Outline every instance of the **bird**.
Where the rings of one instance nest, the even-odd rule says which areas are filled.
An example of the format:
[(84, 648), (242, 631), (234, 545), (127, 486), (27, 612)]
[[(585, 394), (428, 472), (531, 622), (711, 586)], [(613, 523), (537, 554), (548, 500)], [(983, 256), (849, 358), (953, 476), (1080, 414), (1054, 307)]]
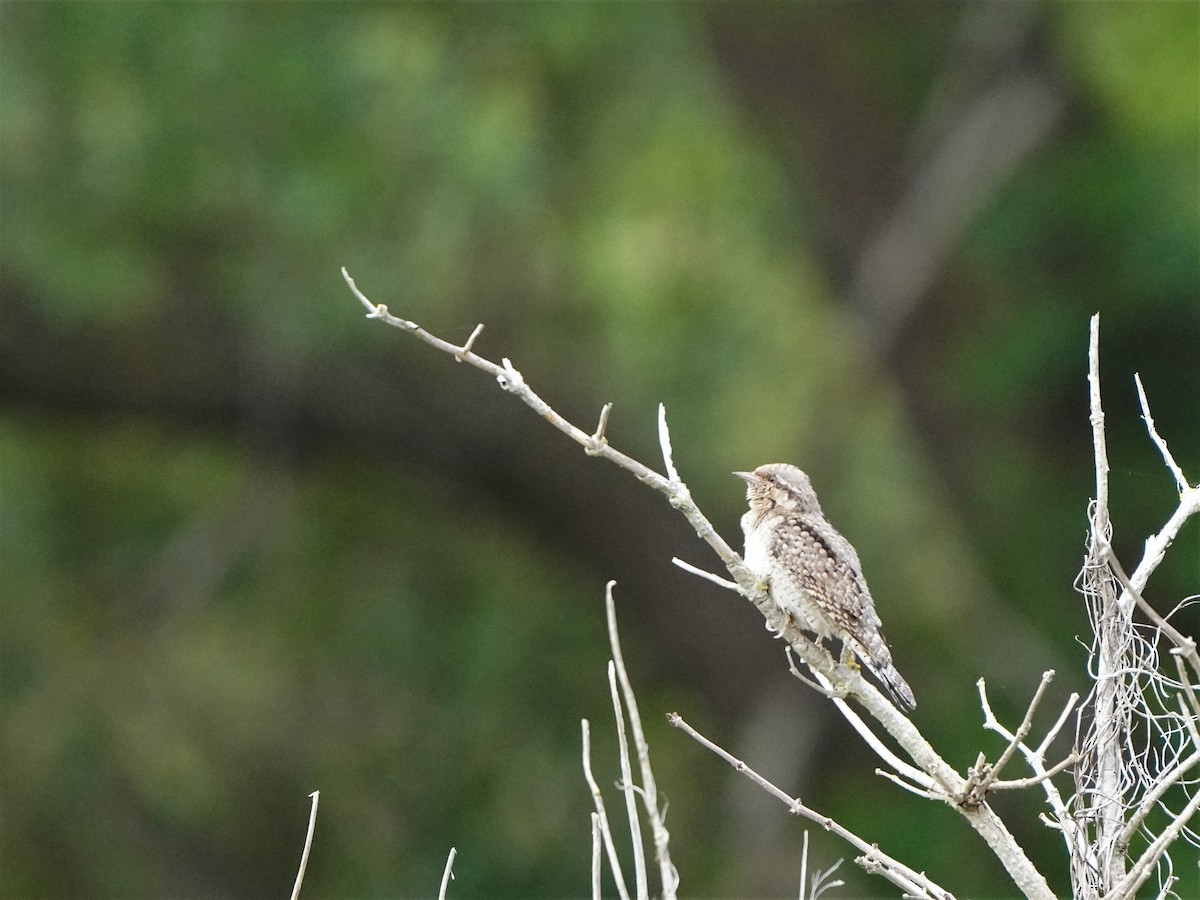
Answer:
[(748, 510), (740, 521), (745, 537), (744, 562), (778, 606), (801, 629), (815, 634), (819, 640), (838, 638), (842, 643), (843, 660), (850, 662), (850, 651), (868, 668), (898, 703), (910, 710), (916, 707), (915, 695), (894, 666), (856, 550), (827, 520), (807, 474), (792, 464), (778, 463), (760, 466), (753, 471), (732, 473), (747, 482)]

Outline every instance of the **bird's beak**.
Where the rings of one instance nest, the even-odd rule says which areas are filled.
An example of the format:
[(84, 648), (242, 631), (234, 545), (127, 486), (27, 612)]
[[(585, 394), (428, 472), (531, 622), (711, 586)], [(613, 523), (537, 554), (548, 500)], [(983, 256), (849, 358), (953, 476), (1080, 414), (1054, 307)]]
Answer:
[(752, 482), (756, 477), (753, 472), (735, 471), (731, 474), (749, 483)]

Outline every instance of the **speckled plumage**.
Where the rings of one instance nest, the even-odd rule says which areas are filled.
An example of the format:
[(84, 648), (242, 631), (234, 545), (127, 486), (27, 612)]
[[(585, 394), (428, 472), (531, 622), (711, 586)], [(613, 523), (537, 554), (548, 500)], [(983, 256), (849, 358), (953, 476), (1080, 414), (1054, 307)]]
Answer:
[(748, 568), (767, 585), (775, 602), (804, 630), (815, 633), (819, 639), (837, 637), (876, 676), (898, 702), (912, 710), (916, 705), (911, 689), (895, 669), (855, 550), (826, 519), (806, 473), (789, 464), (768, 464), (750, 473), (734, 473), (748, 482), (747, 497), (751, 509), (740, 520), (746, 541), (744, 559)]

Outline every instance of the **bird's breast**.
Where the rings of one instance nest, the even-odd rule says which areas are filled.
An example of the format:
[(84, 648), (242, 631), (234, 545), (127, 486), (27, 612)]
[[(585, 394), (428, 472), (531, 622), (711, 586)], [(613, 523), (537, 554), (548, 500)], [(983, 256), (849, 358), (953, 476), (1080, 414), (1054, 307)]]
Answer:
[(752, 511), (745, 514), (741, 519), (741, 523), (745, 538), (744, 562), (748, 569), (761, 579), (766, 579), (770, 573), (770, 532), (763, 524), (759, 515)]

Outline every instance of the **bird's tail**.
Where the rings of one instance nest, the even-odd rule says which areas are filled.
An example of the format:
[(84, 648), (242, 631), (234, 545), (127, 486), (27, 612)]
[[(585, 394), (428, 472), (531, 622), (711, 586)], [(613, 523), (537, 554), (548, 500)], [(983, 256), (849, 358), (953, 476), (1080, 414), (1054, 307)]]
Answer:
[(911, 689), (889, 660), (885, 665), (871, 668), (874, 673), (890, 694), (900, 705), (910, 711), (915, 709), (917, 704)]
[(873, 674), (896, 702), (909, 711), (915, 709), (917, 704), (911, 688), (895, 668), (886, 644), (881, 639), (876, 642), (878, 646), (872, 647), (870, 652), (860, 645), (854, 647), (856, 654)]

